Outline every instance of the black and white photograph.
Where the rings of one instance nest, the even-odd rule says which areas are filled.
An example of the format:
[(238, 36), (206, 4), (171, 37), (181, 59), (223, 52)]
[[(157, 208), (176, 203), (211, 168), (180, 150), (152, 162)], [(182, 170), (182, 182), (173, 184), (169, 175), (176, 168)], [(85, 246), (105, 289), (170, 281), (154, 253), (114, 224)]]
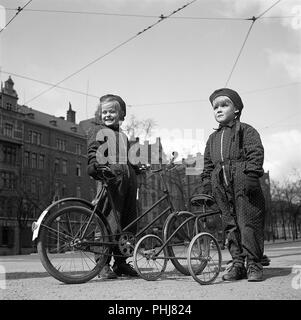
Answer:
[[(0, 301), (98, 301), (103, 319), (115, 318), (174, 317), (189, 318), (200, 314), (201, 302), (246, 301), (301, 301), (301, 0), (0, 0)], [(230, 305), (223, 304), (220, 311), (230, 312)]]

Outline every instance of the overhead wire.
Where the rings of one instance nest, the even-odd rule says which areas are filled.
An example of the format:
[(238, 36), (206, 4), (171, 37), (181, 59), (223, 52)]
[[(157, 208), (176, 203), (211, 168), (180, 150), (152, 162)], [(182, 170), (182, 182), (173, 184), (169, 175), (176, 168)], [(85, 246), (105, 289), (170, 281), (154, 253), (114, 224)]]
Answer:
[(126, 44), (138, 37), (145, 32), (149, 30), (168, 18), (182, 10), (193, 3), (197, 1), (198, 0), (193, 0), (175, 10), (167, 16), (161, 15), (159, 19), (155, 22), (133, 36), (129, 38), (102, 55), (90, 62), (71, 74), (66, 77), (54, 85), (47, 89), (42, 92), (36, 96), (25, 102), (25, 104), (30, 102), (36, 99), (47, 92), (48, 92), (59, 85), (77, 74), (81, 72), (93, 64), (97, 62), (110, 54)]
[(267, 129), (271, 127), (276, 126), (274, 125), (284, 121), (285, 120), (286, 120), (290, 119), (294, 117), (295, 119), (296, 115), (297, 115), (301, 114), (301, 111), (299, 111), (293, 114), (288, 116), (289, 117), (282, 118), (274, 122), (273, 122), (267, 126), (260, 128), (263, 129)]
[[(208, 100), (209, 99), (193, 99), (191, 100), (184, 100), (170, 101), (150, 103), (138, 104), (128, 104), (129, 107), (136, 107), (153, 106), (168, 105), (188, 103), (195, 103), (204, 102)], [(244, 91), (241, 93), (245, 95), (247, 94), (251, 94), (283, 88), (301, 84), (301, 81), (281, 85), (258, 89)], [(0, 74), (1, 73), (9, 75), (26, 80), (32, 81), (38, 83), (49, 86), (54, 86), (55, 84), (45, 81), (22, 75), (7, 71), (3, 70), (0, 70)], [(70, 88), (67, 87), (57, 86), (57, 88), (79, 94), (98, 99), (100, 97), (97, 95), (93, 94)]]
[[(54, 86), (54, 84), (46, 81), (35, 79), (31, 77), (21, 75), (3, 70), (0, 70), (0, 73), (8, 74), (9, 75), (19, 78), (31, 81), (45, 85), (50, 86)], [(77, 90), (70, 88), (59, 86), (57, 86), (57, 88), (75, 93), (87, 96), (87, 92), (82, 92), (84, 91)], [(99, 98), (99, 96), (91, 94), (88, 94), (89, 97), (98, 98)]]
[(248, 38), (256, 20), (254, 19), (251, 24), (244, 39), (243, 43), (241, 47), (234, 63), (225, 84), (225, 87), (227, 87), (230, 80), (232, 76), (237, 64), (243, 50)]
[[(99, 98), (98, 96), (77, 90), (60, 86), (58, 85), (61, 83), (82, 70), (118, 48), (122, 45), (128, 42), (142, 33), (148, 30), (160, 22), (164, 19), (169, 18), (175, 18), (177, 17), (171, 17), (173, 14), (181, 10), (188, 5), (196, 1), (194, 0), (180, 8), (171, 13), (170, 15), (166, 16), (161, 15), (159, 20), (157, 22), (141, 31), (120, 45), (116, 47), (111, 50), (106, 54), (94, 60), (68, 77), (56, 84), (31, 78), (13, 73), (7, 72), (2, 70), (1, 72), (4, 73), (28, 80), (34, 81), (46, 85), (51, 86), (51, 89), (55, 87), (72, 92), (91, 97), (95, 98)], [(279, 0), (266, 10), (262, 13), (256, 18), (254, 17), (246, 19), (236, 18), (216, 18), (194, 17), (178, 17), (178, 18), (191, 19), (226, 20), (252, 20), (252, 23), (247, 33), (242, 46), (236, 59), (229, 76), (227, 82), (228, 83), (232, 75), (250, 33), (255, 21), (260, 18), (274, 18), (272, 17), (262, 17), (266, 13), (282, 0)], [(200, 99), (196, 100), (190, 100), (178, 101), (166, 102), (143, 104), (136, 104), (128, 105), (131, 107), (143, 106), (160, 105), (174, 104), (185, 103), (192, 103), (196, 102), (207, 101), (207, 99)], [(267, 88), (261, 89), (245, 92), (245, 94), (268, 90), (299, 84), (299, 82), (295, 82), (290, 84)], [(31, 0), (22, 8), (18, 7), (20, 11), (28, 5), (32, 0)], [(137, 16), (141, 17), (143, 15), (129, 15), (121, 14), (124, 16)], [(27, 11), (35, 11), (35, 9), (27, 9)], [(158, 17), (156, 16), (148, 16), (144, 15), (144, 17)], [(57, 12), (57, 10), (51, 10), (51, 12)], [(39, 96), (29, 100), (30, 102)], [(106, 14), (109, 15), (118, 15), (116, 14)], [(70, 11), (66, 11), (66, 13), (70, 13)], [(71, 12), (74, 13), (81, 13), (79, 12)], [(49, 90), (48, 88), (45, 92)], [(94, 13), (90, 12), (92, 14)]]
[(280, 2), (283, 0), (279, 0), (277, 1), (273, 4), (273, 5), (268, 8), (258, 16), (257, 15), (257, 19), (259, 19), (269, 11)]
[(278, 0), (271, 6), (264, 11), (259, 15), (257, 17), (253, 16), (254, 17), (247, 19), (249, 20), (253, 21), (252, 22), (249, 28), (245, 37), (242, 45), (236, 58), (229, 75), (224, 86), (227, 87), (233, 74), (236, 67), (239, 59), (241, 55), (246, 43), (252, 29), (254, 25), (255, 21), (263, 17), (263, 15), (264, 15), (281, 1), (282, 0)]
[[(155, 103), (137, 104), (132, 104), (129, 106), (134, 107), (155, 106), (165, 105), (169, 105), (187, 103), (193, 103), (206, 102), (210, 100), (206, 99), (195, 99), (193, 100), (189, 100), (173, 101), (159, 102)], [(275, 86), (269, 87), (268, 88), (256, 89), (247, 91), (243, 91), (240, 93), (244, 95), (267, 91), (271, 90), (278, 89), (301, 84), (301, 80), (300, 82), (292, 82), (292, 83)]]
[(0, 31), (0, 33), (3, 32), (4, 28), (5, 30), (6, 28), (18, 15), (23, 9), (24, 11), (24, 8), (28, 6), (33, 0), (29, 0), (23, 7), (18, 7), (16, 14), (12, 17)]
[[(147, 18), (159, 18), (159, 16), (157, 15), (132, 14), (122, 13), (99, 12), (97, 11), (77, 11), (65, 10), (43, 9), (27, 9), (23, 11), (45, 13), (54, 13), (71, 14), (94, 15), (114, 16), (121, 17)], [(249, 20), (246, 18), (241, 17), (236, 18), (230, 17), (197, 17), (185, 16), (182, 16), (178, 17), (170, 17), (171, 19), (186, 20), (214, 20), (218, 21), (219, 20)], [(297, 16), (295, 15), (291, 15), (293, 16), (278, 16), (262, 17), (265, 18), (273, 18), (277, 19), (286, 18), (293, 18)], [(18, 8), (6, 8), (6, 10), (13, 11), (18, 11)]]

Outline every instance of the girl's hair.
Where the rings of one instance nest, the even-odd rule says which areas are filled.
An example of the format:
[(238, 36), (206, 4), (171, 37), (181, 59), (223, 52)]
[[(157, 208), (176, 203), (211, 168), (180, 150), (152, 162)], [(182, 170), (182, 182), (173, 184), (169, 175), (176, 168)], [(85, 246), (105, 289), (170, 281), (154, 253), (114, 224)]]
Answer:
[(102, 106), (104, 103), (113, 102), (116, 107), (118, 108), (120, 115), (120, 120), (122, 120), (123, 121), (126, 115), (126, 105), (123, 99), (119, 96), (111, 94), (107, 94), (107, 95), (102, 96), (99, 101), (96, 112), (95, 113), (95, 120), (98, 121), (100, 120), (101, 122)]

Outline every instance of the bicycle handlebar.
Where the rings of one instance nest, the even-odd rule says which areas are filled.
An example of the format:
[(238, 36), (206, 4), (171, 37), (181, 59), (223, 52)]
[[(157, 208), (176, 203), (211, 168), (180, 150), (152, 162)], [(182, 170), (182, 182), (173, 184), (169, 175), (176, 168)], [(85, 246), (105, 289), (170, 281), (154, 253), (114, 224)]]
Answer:
[(168, 164), (165, 168), (160, 167), (162, 168), (156, 169), (151, 169), (149, 165), (149, 167), (147, 166), (145, 166), (139, 169), (142, 171), (150, 171), (152, 173), (156, 173), (161, 172), (165, 169), (166, 171), (170, 171), (174, 169), (177, 165), (173, 163)]
[(109, 181), (116, 178), (116, 176), (109, 167), (103, 166), (104, 167), (100, 167), (97, 171), (97, 175), (101, 178), (100, 179), (104, 180)]

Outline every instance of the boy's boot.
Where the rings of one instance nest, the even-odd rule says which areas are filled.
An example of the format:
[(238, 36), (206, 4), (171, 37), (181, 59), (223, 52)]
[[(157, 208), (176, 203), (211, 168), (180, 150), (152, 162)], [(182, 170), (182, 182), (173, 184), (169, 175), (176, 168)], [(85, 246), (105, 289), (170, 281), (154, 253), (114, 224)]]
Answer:
[(248, 262), (247, 267), (247, 277), (249, 282), (255, 282), (262, 281), (263, 279), (263, 267), (261, 264), (261, 263), (252, 262)]
[(117, 259), (114, 264), (113, 266), (113, 270), (117, 276), (121, 276), (123, 275), (133, 277), (138, 277), (138, 274), (134, 268), (128, 263), (126, 263), (126, 260), (122, 259)]
[(234, 281), (238, 280), (245, 279), (247, 275), (247, 272), (243, 262), (233, 262), (231, 266), (229, 268), (226, 274), (223, 275), (222, 279), (225, 281)]

